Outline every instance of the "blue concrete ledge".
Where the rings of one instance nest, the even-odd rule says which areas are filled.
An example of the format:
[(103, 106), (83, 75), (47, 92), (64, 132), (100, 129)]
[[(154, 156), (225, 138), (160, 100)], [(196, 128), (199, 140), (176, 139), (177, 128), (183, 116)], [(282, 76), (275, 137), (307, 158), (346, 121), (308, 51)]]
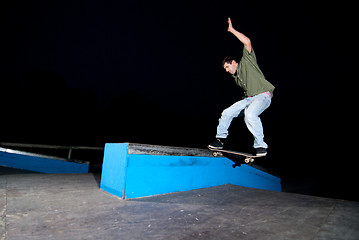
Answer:
[(173, 192), (184, 191), (221, 185), (226, 184), (230, 184), (276, 191), (281, 191), (281, 179), (256, 168), (244, 164), (240, 167), (232, 168), (233, 162), (227, 158), (217, 157), (213, 157), (211, 151), (203, 149), (184, 148), (126, 143), (107, 143), (105, 148), (101, 182), (101, 189), (119, 197), (123, 199), (127, 199), (143, 197), (169, 193)]
[(20, 169), (26, 170), (43, 173), (88, 173), (89, 169), (89, 162), (72, 161), (67, 159), (58, 158), (40, 154), (36, 154), (20, 151), (10, 149), (0, 148), (0, 166), (2, 166)]

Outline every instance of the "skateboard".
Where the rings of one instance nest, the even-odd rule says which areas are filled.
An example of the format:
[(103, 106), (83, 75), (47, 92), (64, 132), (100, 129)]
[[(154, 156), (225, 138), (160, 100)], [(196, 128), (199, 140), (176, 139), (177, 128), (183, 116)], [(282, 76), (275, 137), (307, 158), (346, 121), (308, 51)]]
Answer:
[(249, 164), (253, 163), (255, 158), (261, 157), (265, 157), (263, 156), (258, 156), (247, 153), (221, 149), (216, 149), (208, 147), (209, 149), (209, 150), (213, 151), (213, 155), (214, 157), (221, 156), (228, 158), (234, 162), (235, 163), (231, 166), (234, 168), (237, 166), (241, 166), (241, 165), (240, 161), (243, 162), (243, 158), (242, 160), (240, 160), (240, 156), (245, 157), (244, 162), (244, 163)]

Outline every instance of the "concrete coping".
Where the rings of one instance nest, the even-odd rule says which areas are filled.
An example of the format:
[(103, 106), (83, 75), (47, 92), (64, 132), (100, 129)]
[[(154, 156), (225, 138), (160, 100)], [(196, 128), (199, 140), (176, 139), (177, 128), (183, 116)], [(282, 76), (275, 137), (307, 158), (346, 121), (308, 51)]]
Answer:
[(213, 157), (213, 155), (211, 151), (207, 149), (192, 148), (182, 147), (166, 146), (152, 145), (144, 144), (132, 143), (128, 143), (128, 153), (131, 154), (157, 155), (181, 156), (194, 156), (209, 157)]

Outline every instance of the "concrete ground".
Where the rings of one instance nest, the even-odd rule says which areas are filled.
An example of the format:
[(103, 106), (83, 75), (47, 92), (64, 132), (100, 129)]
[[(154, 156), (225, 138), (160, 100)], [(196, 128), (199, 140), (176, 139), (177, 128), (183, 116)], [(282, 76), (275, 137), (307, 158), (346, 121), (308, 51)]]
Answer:
[(316, 240), (345, 239), (359, 239), (359, 202), (354, 202), (287, 193), (274, 192), (231, 185), (225, 185), (209, 188), (126, 201), (117, 198), (99, 189), (99, 176), (91, 174), (68, 174), (64, 175), (38, 174), (0, 175), (0, 239), (10, 240), (73, 239), (167, 239), (276, 239)]

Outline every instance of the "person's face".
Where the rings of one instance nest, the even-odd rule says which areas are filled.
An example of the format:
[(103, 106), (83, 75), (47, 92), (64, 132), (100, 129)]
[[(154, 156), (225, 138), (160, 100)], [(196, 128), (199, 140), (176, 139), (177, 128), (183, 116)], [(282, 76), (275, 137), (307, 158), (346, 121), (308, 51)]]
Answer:
[(228, 64), (230, 63), (225, 63), (224, 65), (224, 69), (227, 70), (225, 71), (231, 74), (235, 74), (237, 66), (236, 62), (233, 60), (232, 63)]

